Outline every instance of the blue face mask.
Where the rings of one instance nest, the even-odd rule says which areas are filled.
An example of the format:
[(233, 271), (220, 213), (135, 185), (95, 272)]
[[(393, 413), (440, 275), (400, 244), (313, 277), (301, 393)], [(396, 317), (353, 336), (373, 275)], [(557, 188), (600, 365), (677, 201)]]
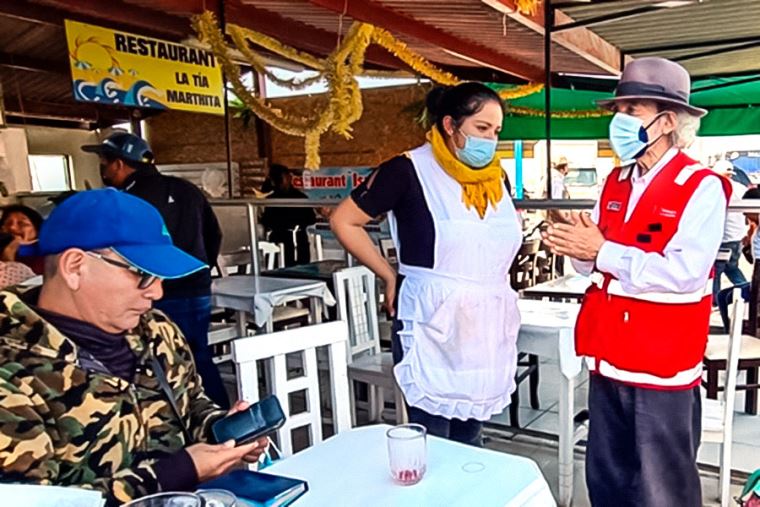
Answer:
[(458, 159), (465, 164), (476, 169), (483, 168), (491, 163), (495, 155), (497, 144), (497, 140), (487, 139), (463, 134), (465, 137), (465, 144), (463, 148), (456, 148), (456, 154)]
[(618, 112), (614, 116), (609, 127), (609, 138), (613, 150), (621, 161), (623, 166), (632, 164), (646, 152), (649, 147), (660, 138), (662, 134), (653, 140), (650, 141), (647, 129), (659, 118), (662, 113), (657, 114), (654, 118), (648, 125), (644, 126), (643, 121), (636, 117), (623, 113)]

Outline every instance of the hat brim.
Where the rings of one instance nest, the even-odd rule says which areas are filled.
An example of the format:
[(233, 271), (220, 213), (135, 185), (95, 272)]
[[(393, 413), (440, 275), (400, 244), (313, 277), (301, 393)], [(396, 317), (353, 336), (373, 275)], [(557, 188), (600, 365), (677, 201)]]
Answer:
[(671, 104), (677, 106), (693, 115), (701, 118), (707, 114), (707, 110), (680, 101), (659, 96), (645, 95), (627, 95), (625, 96), (619, 96), (609, 99), (601, 99), (595, 101), (598, 106), (607, 109), (611, 109), (617, 102), (622, 101), (649, 100), (661, 103)]
[(117, 247), (111, 249), (121, 256), (134, 266), (152, 275), (165, 279), (174, 279), (184, 277), (209, 267), (207, 265), (173, 245), (124, 245)]
[(81, 146), (81, 150), (84, 152), (97, 154), (100, 155), (107, 153), (110, 154), (118, 154), (118, 151), (105, 145), (101, 144), (97, 144), (95, 145), (85, 145)]

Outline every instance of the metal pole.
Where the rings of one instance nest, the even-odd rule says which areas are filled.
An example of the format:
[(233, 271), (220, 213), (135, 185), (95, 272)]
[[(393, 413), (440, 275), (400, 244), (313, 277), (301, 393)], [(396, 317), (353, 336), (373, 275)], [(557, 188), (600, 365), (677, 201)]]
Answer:
[(247, 203), (247, 218), (250, 237), (251, 253), (251, 262), (253, 275), (258, 276), (260, 273), (260, 267), (258, 253), (257, 226), (257, 206), (251, 203)]
[(551, 200), (552, 194), (551, 171), (552, 160), (551, 149), (551, 89), (552, 85), (551, 62), (551, 46), (552, 28), (554, 21), (554, 17), (553, 8), (549, 2), (544, 2), (544, 53), (545, 85), (544, 89), (545, 99), (544, 109), (545, 115), (546, 160), (547, 190), (547, 198)]
[(141, 122), (141, 115), (139, 111), (133, 108), (130, 115), (130, 124), (131, 130), (133, 134), (139, 137), (143, 137), (142, 127)]
[[(223, 97), (224, 119), (224, 129), (227, 169), (228, 195), (229, 199), (233, 197), (232, 153), (231, 146), (231, 135), (229, 123), (230, 119), (228, 97), (227, 78), (223, 73)], [(220, 27), (223, 34), (226, 33), (226, 23), (225, 0), (221, 0), (219, 11)]]
[(523, 140), (516, 140), (514, 144), (515, 172), (515, 199), (523, 199), (524, 190), (523, 183)]

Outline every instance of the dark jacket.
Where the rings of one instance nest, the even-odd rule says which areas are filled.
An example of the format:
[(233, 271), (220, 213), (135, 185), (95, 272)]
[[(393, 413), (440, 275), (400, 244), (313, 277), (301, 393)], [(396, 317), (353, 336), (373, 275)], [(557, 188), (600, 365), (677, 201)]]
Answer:
[[(191, 182), (175, 177), (162, 175), (155, 169), (143, 169), (135, 172), (125, 182), (123, 190), (148, 202), (158, 209), (176, 246), (212, 267), (216, 264), (221, 245), (222, 233), (216, 217), (204, 194)], [(163, 281), (164, 299), (173, 299), (205, 296), (210, 294), (211, 279), (209, 268), (180, 279)]]
[[(261, 222), (267, 230), (275, 232), (292, 231), (297, 225), (303, 229), (316, 222), (316, 216), (314, 210), (310, 208), (282, 207), (266, 207), (262, 215)], [(287, 190), (275, 189), (268, 197), (272, 199), (308, 199), (308, 196), (301, 191), (295, 188)]]

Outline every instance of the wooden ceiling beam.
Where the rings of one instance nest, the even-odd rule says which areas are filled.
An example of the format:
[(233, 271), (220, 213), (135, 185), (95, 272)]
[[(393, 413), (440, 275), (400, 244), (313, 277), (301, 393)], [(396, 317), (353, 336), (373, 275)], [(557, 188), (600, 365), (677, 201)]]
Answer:
[(482, 65), (535, 82), (542, 82), (544, 78), (542, 68), (521, 61), (508, 54), (504, 54), (457, 37), (440, 29), (371, 2), (364, 0), (352, 0), (348, 3), (344, 0), (308, 0), (313, 4), (340, 14), (344, 13), (354, 19), (372, 24), (386, 29), (393, 33), (418, 39), (463, 56)]
[[(333, 51), (337, 43), (337, 35), (282, 16), (276, 13), (258, 7), (254, 4), (243, 4), (238, 0), (225, 0), (224, 4), (226, 21), (261, 32), (274, 37), (287, 45), (322, 56), (326, 55)], [(190, 16), (203, 12), (204, 7), (220, 17), (221, 0), (124, 0), (143, 11), (166, 13), (170, 13), (187, 22), (188, 35), (194, 36), (190, 27)], [(403, 68), (403, 64), (378, 48), (369, 48), (365, 59), (370, 66), (391, 69)]]
[(121, 0), (109, 0), (105, 2), (98, 0), (32, 0), (36, 4), (51, 7), (59, 11), (67, 18), (90, 23), (99, 23), (110, 28), (116, 28), (136, 31), (144, 35), (173, 40), (182, 40), (193, 33), (189, 19), (168, 14), (156, 10), (140, 9)]
[[(553, 43), (558, 44), (597, 66), (605, 72), (615, 75), (619, 75), (621, 71), (621, 53), (619, 49), (592, 31), (586, 28), (579, 27), (574, 29), (552, 34)], [(494, 10), (501, 12), (530, 29), (543, 36), (545, 32), (544, 25), (544, 3), (539, 4), (535, 14), (529, 15), (520, 13), (514, 0), (482, 0), (484, 4), (491, 6)], [(556, 8), (554, 12), (555, 19), (554, 26), (575, 22), (573, 18)]]
[(86, 104), (41, 101), (27, 100), (19, 101), (18, 98), (12, 95), (6, 95), (4, 99), (5, 104), (6, 114), (21, 117), (53, 119), (62, 119), (74, 121), (89, 122), (97, 121), (98, 113), (94, 105)]
[(27, 2), (20, 0), (12, 1), (0, 2), (0, 16), (14, 19), (18, 21), (43, 25), (54, 26), (62, 26), (64, 17), (57, 10), (51, 9), (42, 9), (38, 6), (31, 5)]
[(22, 55), (0, 52), (0, 67), (31, 72), (44, 73), (69, 76), (70, 70), (67, 62), (57, 62), (32, 58)]
[[(337, 34), (313, 27), (300, 22), (289, 19), (267, 10), (259, 8), (250, 4), (241, 4), (235, 1), (227, 1), (226, 6), (228, 22), (232, 23), (271, 35), (284, 44), (325, 57), (334, 50), (338, 41)], [(389, 69), (405, 68), (404, 64), (381, 48), (370, 46), (367, 50), (365, 61), (374, 65)]]

